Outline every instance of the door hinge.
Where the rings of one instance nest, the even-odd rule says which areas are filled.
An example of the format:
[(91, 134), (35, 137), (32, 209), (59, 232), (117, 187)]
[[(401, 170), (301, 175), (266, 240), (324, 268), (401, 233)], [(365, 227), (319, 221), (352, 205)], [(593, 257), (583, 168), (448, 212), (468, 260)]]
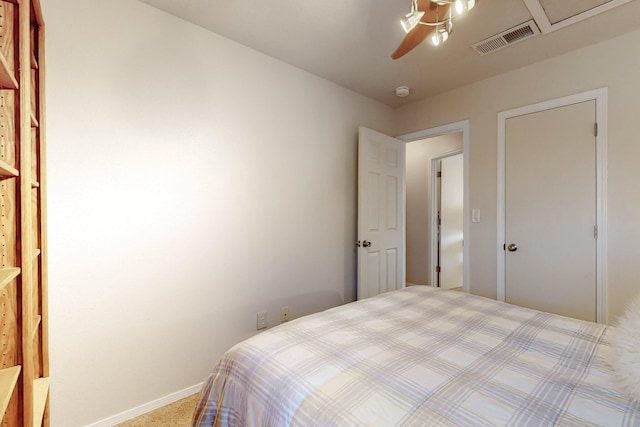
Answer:
[(596, 123), (598, 122), (594, 123), (594, 136), (598, 137), (598, 123)]
[(441, 268), (440, 266), (436, 266), (436, 273), (440, 273), (441, 272)]
[(594, 238), (597, 239), (598, 239), (598, 227), (596, 224), (594, 227)]
[(437, 173), (437, 178), (441, 178), (442, 177), (442, 173), (443, 172), (439, 171)]

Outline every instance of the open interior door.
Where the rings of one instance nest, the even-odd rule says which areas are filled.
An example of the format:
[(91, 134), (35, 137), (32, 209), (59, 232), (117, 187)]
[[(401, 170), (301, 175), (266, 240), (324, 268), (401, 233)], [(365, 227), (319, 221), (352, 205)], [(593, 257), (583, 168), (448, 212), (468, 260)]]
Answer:
[(362, 299), (406, 286), (405, 285), (405, 143), (401, 141), (360, 126), (359, 131), (358, 175), (358, 252), (357, 299)]
[(440, 160), (440, 211), (439, 256), (440, 275), (439, 286), (444, 289), (463, 288), (464, 265), (463, 261), (464, 255), (463, 247), (464, 235), (464, 176), (463, 153), (451, 156), (445, 157)]

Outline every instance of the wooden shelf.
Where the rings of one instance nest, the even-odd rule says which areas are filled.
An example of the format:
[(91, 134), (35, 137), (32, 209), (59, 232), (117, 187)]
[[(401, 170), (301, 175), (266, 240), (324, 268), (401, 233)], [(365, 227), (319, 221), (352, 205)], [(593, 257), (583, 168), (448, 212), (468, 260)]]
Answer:
[(34, 188), (38, 188), (40, 186), (39, 182), (35, 181), (32, 181), (31, 187)]
[(18, 89), (18, 83), (15, 78), (14, 74), (11, 70), (4, 55), (0, 54), (0, 89)]
[(39, 249), (35, 249), (33, 252), (33, 258), (37, 258), (41, 253), (41, 250)]
[(19, 176), (19, 171), (4, 161), (0, 159), (0, 179), (4, 179)]
[(34, 393), (33, 416), (33, 427), (41, 426), (46, 406), (49, 389), (50, 381), (48, 377), (35, 379), (33, 386)]
[(30, 112), (31, 127), (35, 128), (39, 127), (39, 124), (37, 119), (33, 111)]
[(17, 383), (21, 370), (21, 366), (15, 366), (0, 370), (0, 421), (5, 413), (12, 395)]
[(0, 289), (4, 288), (4, 287), (20, 274), (20, 268), (14, 267), (9, 267), (5, 268), (0, 268)]
[(41, 322), (42, 318), (40, 315), (36, 315), (38, 316), (34, 316), (33, 323), (32, 337), (35, 337), (37, 333), (39, 326)]

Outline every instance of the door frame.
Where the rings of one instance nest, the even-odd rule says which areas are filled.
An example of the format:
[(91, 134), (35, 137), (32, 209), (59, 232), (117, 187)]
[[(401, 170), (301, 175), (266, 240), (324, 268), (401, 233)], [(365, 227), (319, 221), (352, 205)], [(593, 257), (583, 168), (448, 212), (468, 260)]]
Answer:
[(594, 100), (596, 104), (596, 121), (597, 125), (596, 146), (596, 219), (597, 232), (596, 247), (596, 323), (606, 323), (608, 319), (606, 292), (607, 285), (606, 280), (607, 233), (606, 226), (606, 195), (608, 124), (607, 110), (608, 106), (608, 87), (598, 89), (529, 105), (498, 113), (497, 186), (497, 300), (505, 302), (506, 293), (506, 284), (505, 269), (506, 265), (505, 236), (506, 209), (505, 188), (506, 159), (505, 155), (506, 133), (506, 119)]
[[(462, 132), (463, 148), (461, 153), (464, 153), (463, 164), (463, 183), (464, 187), (463, 202), (464, 206), (463, 217), (464, 222), (463, 227), (463, 292), (469, 292), (470, 274), (469, 274), (470, 235), (469, 228), (471, 220), (469, 205), (469, 145), (470, 141), (469, 128), (469, 120), (460, 121), (395, 137), (406, 143), (449, 134)], [(434, 274), (435, 266), (432, 261), (432, 275)], [(432, 246), (434, 237), (432, 228)], [(433, 214), (432, 216), (432, 225), (433, 223)]]

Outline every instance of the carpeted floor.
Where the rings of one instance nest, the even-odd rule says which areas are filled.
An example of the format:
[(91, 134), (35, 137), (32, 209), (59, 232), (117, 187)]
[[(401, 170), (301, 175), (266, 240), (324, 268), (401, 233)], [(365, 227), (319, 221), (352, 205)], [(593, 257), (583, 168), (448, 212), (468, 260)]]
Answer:
[(168, 405), (120, 424), (115, 427), (189, 427), (191, 424), (191, 417), (196, 403), (197, 393), (191, 396)]

